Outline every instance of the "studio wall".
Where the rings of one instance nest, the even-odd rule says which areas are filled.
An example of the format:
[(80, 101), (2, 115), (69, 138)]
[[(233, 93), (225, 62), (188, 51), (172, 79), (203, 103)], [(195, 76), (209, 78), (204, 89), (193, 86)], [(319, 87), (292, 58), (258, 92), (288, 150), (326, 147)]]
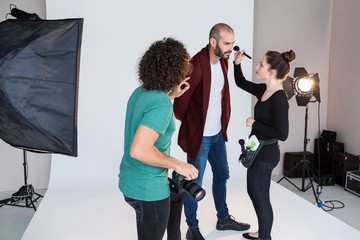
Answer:
[[(292, 69), (289, 76), (293, 76), (295, 67), (303, 67), (310, 73), (318, 73), (320, 80), (320, 87), (321, 103), (317, 102), (308, 104), (308, 118), (307, 135), (308, 143), (306, 147), (308, 151), (314, 152), (314, 140), (322, 130), (327, 128), (328, 100), (329, 68), (330, 44), (330, 39), (332, 19), (332, 1), (324, 0), (313, 1), (309, 0), (292, 1), (286, 0), (263, 1), (259, 0), (255, 0), (254, 9), (254, 59), (260, 59), (267, 50), (276, 50), (281, 52), (293, 49), (296, 54), (296, 59), (291, 63)], [(280, 162), (274, 170), (273, 174), (283, 174), (283, 157), (285, 152), (300, 152), (304, 150), (305, 132), (305, 107), (298, 106), (294, 96), (289, 102), (289, 134), (288, 139), (284, 142), (280, 142), (281, 155)]]
[[(130, 1), (125, 4), (119, 1), (112, 0), (104, 1), (93, 1), (47, 0), (47, 11), (48, 19), (71, 18), (84, 18), (84, 26), (80, 68), (78, 122), (78, 157), (74, 158), (60, 155), (54, 155), (49, 187), (79, 187), (89, 185), (94, 186), (106, 184), (112, 184), (116, 188), (118, 171), (123, 151), (123, 130), (127, 100), (131, 93), (139, 84), (136, 73), (136, 69), (139, 57), (143, 54), (153, 41), (169, 36), (183, 41), (192, 56), (208, 43), (208, 36), (210, 28), (218, 22), (224, 22), (232, 26), (236, 34), (236, 44), (252, 53), (253, 19), (253, 5), (251, 1), (230, 1), (224, 6), (219, 5), (217, 1), (167, 1), (163, 0), (153, 1)], [(235, 86), (233, 78), (233, 69), (230, 63), (229, 75), (232, 101), (232, 116), (229, 128), (228, 156), (233, 175), (245, 174), (245, 170), (237, 162), (239, 151), (238, 139), (246, 136), (250, 131), (245, 125), (245, 120), (250, 114), (250, 97)], [(185, 159), (185, 155), (177, 145), (177, 134), (175, 132), (171, 151), (173, 155), (180, 159)], [(245, 59), (244, 70), (250, 75), (252, 66), (251, 61)]]
[(343, 1), (333, 1), (332, 23), (331, 36), (329, 78), (329, 98), (327, 124), (329, 129), (337, 132), (337, 140), (345, 144), (345, 151), (349, 152), (355, 155), (359, 155), (360, 151), (358, 145), (360, 141), (360, 131), (359, 122), (360, 118), (359, 103), (358, 97), (360, 88), (360, 79), (359, 81), (360, 70), (357, 59), (360, 53), (359, 43), (360, 37), (360, 29), (357, 24), (360, 20), (360, 16), (358, 13), (360, 9), (360, 2), (356, 0), (345, 0)]
[[(208, 43), (208, 35), (211, 27), (218, 22), (228, 23), (236, 32), (236, 44), (252, 53), (253, 19), (253, 2), (233, 0), (227, 2), (226, 6), (221, 6), (218, 1), (213, 0), (189, 1), (169, 1), (165, 0), (149, 1), (132, 1), (124, 2), (114, 0), (96, 1), (46, 0), (48, 19), (77, 18), (84, 18), (80, 66), (78, 120), (78, 158), (61, 155), (53, 155), (49, 186), (42, 202), (23, 236), (22, 240), (73, 239), (134, 239), (135, 231), (124, 231), (124, 226), (134, 229), (134, 216), (117, 188), (119, 167), (123, 152), (123, 140), (126, 105), (129, 96), (139, 84), (136, 74), (136, 68), (139, 58), (147, 49), (153, 41), (170, 36), (182, 41), (192, 56)], [(245, 169), (237, 161), (240, 151), (238, 140), (250, 132), (245, 126), (245, 120), (250, 114), (250, 97), (235, 86), (232, 67), (230, 63), (229, 78), (231, 91), (232, 115), (229, 127), (229, 142), (227, 147), (230, 166), (231, 182), (236, 184), (239, 178), (245, 179)], [(185, 155), (177, 145), (177, 131), (172, 140), (171, 155), (185, 160)], [(251, 75), (251, 61), (245, 60), (244, 71)], [(211, 178), (211, 174), (206, 174), (204, 183)]]

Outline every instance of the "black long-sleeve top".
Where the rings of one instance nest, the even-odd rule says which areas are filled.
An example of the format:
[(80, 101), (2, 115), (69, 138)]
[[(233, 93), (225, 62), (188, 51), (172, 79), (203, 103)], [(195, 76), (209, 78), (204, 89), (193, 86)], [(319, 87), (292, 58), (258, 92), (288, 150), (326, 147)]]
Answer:
[(260, 99), (266, 90), (266, 84), (262, 83), (258, 84), (246, 80), (242, 72), (241, 64), (234, 64), (234, 72), (235, 82), (238, 87), (251, 94), (257, 97), (257, 102), (254, 109), (254, 117), (255, 121), (252, 126), (252, 129), (250, 135), (255, 135), (258, 139), (263, 140), (267, 140), (273, 138), (283, 141), (287, 139), (288, 135), (289, 127), (288, 115), (289, 107), (287, 96), (284, 90), (279, 90), (273, 93), (267, 100), (263, 101)]

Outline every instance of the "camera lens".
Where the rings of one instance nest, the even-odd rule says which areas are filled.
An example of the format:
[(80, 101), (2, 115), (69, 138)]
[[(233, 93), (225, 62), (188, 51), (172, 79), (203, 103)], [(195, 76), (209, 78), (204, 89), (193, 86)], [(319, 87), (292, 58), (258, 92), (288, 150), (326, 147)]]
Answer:
[(184, 185), (184, 188), (190, 195), (194, 200), (199, 201), (203, 199), (205, 197), (206, 191), (194, 181), (186, 181)]
[(202, 200), (205, 196), (206, 193), (204, 189), (200, 188), (201, 189), (197, 189), (192, 195), (195, 200), (198, 201)]

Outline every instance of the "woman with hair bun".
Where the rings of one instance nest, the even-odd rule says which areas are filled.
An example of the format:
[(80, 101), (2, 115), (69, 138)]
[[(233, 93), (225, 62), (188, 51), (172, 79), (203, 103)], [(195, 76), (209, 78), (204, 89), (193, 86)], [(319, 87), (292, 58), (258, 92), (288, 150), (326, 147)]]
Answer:
[(277, 140), (283, 141), (287, 140), (289, 127), (288, 114), (289, 107), (286, 93), (282, 86), (282, 82), (287, 76), (290, 71), (290, 62), (295, 59), (295, 54), (293, 50), (281, 53), (274, 51), (268, 51), (262, 58), (256, 69), (256, 75), (258, 79), (263, 81), (263, 83), (254, 83), (245, 79), (241, 69), (241, 62), (245, 56), (242, 51), (235, 52), (234, 67), (234, 73), (236, 85), (245, 91), (253, 95), (258, 99), (254, 109), (254, 117), (247, 118), (246, 122), (246, 126), (251, 128), (251, 135), (255, 135), (260, 141), (275, 139), (275, 143), (268, 145), (264, 145), (258, 153), (254, 161), (247, 171), (247, 190), (253, 204), (258, 220), (258, 231), (254, 232), (244, 233), (243, 237), (248, 239), (271, 240), (271, 231), (273, 223), (273, 212), (269, 194), (270, 188), (272, 170), (276, 167), (280, 159), (280, 149)]

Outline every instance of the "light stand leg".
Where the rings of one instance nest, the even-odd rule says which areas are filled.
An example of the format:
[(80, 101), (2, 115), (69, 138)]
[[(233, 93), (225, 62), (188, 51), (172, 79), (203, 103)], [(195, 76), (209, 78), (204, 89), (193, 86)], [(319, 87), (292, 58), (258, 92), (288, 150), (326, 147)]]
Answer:
[[(23, 159), (24, 179), (24, 185), (15, 193), (9, 198), (1, 200), (0, 201), (0, 207), (4, 206), (5, 205), (21, 207), (33, 208), (36, 212), (35, 201), (36, 203), (39, 198), (43, 198), (43, 196), (35, 192), (33, 186), (28, 184), (27, 181), (27, 157), (26, 150), (23, 150)], [(24, 205), (18, 203), (21, 201), (25, 201)], [(35, 194), (38, 197), (34, 197)]]

